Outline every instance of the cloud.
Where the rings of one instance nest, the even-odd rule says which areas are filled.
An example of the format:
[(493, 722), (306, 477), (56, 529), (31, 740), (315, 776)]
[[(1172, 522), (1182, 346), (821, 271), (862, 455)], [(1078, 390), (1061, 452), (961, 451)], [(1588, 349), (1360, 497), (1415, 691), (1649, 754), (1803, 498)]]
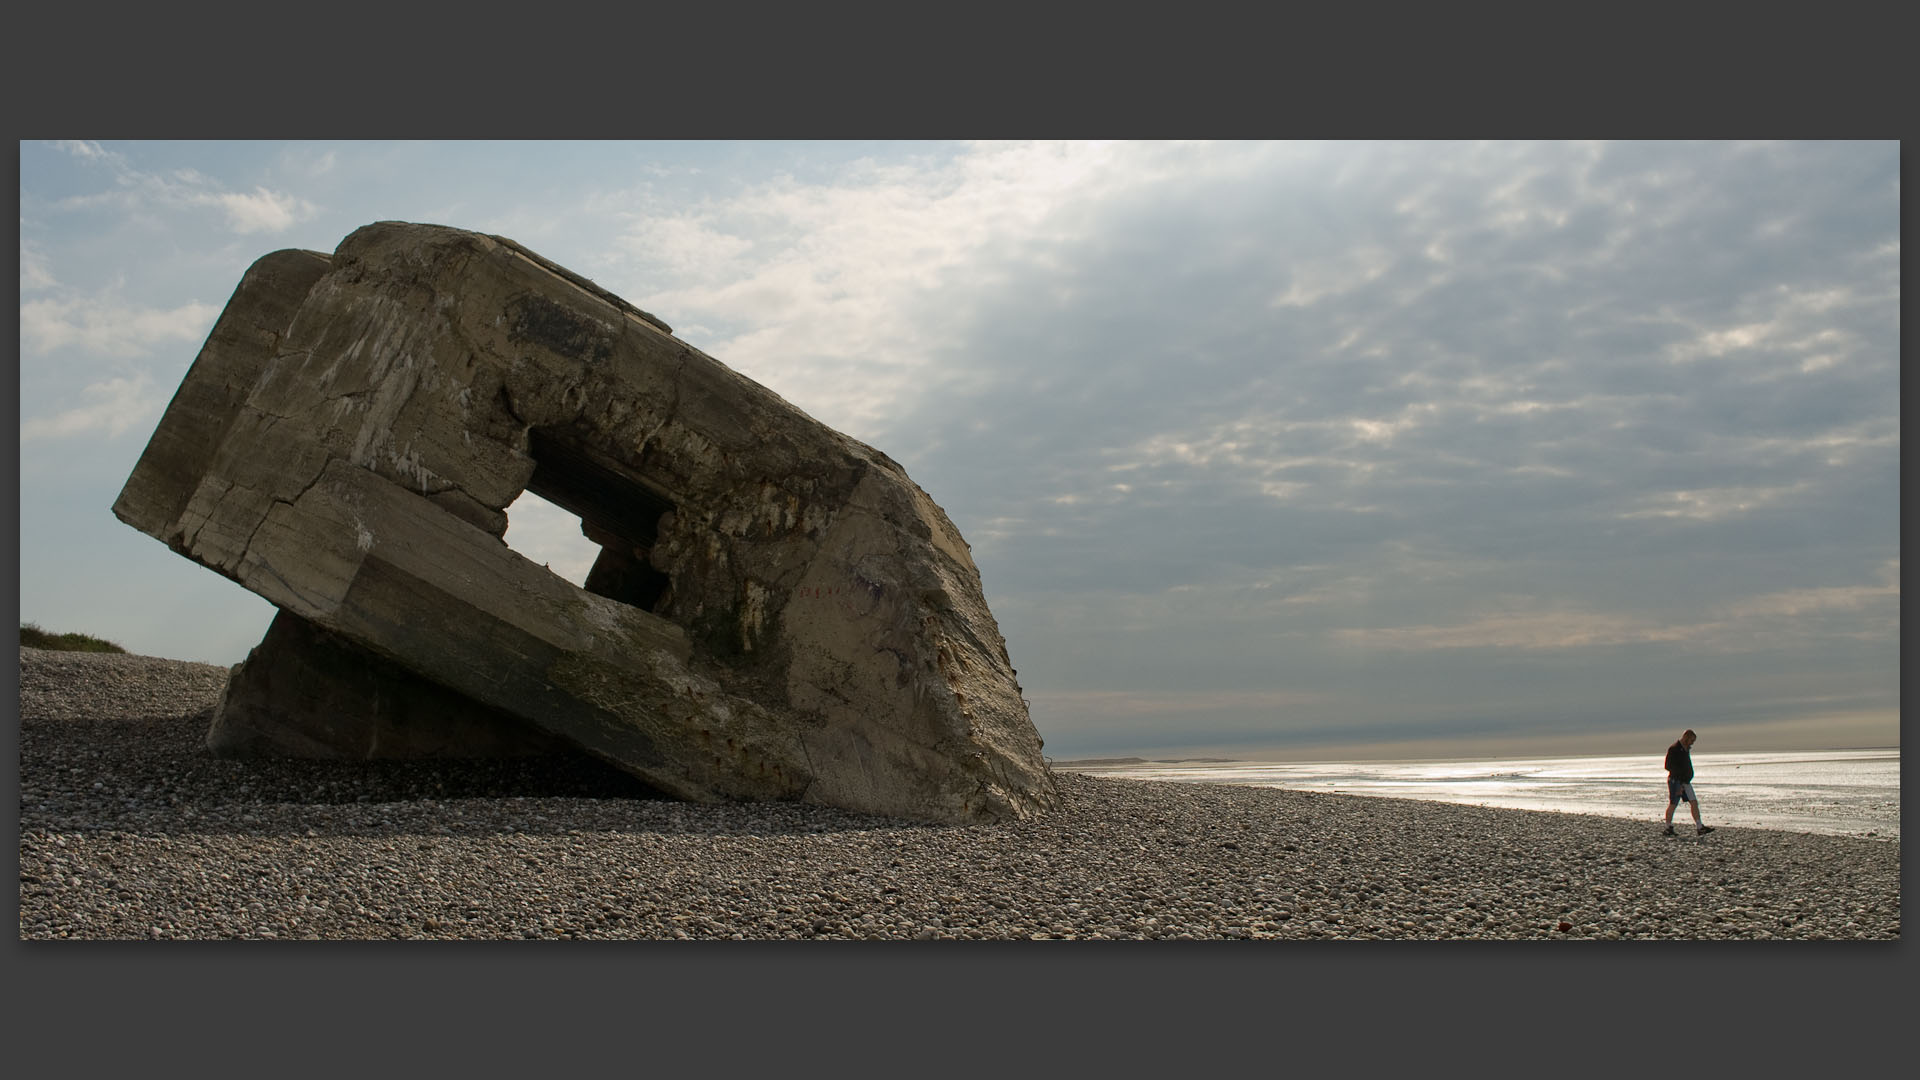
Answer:
[(51, 144), (56, 148), (81, 159), (113, 164), (124, 164), (124, 156), (104, 149), (99, 143), (88, 140), (56, 140)]
[(69, 347), (115, 357), (136, 356), (172, 342), (198, 343), (204, 340), (221, 309), (195, 300), (169, 310), (125, 305), (109, 297), (67, 297), (30, 300), (20, 304), (22, 351), (46, 353)]
[(221, 193), (196, 196), (196, 201), (202, 204), (219, 206), (226, 211), (229, 227), (242, 235), (258, 232), (281, 232), (315, 216), (316, 207), (306, 200), (257, 186), (252, 193)]
[(737, 260), (753, 248), (753, 241), (716, 228), (711, 213), (690, 212), (676, 215), (642, 219), (630, 227), (619, 243), (622, 248), (635, 255), (661, 262), (677, 276), (709, 281), (719, 278), (738, 265)]
[(1348, 294), (1381, 278), (1398, 260), (1383, 248), (1367, 246), (1312, 260), (1303, 260), (1292, 268), (1286, 290), (1268, 302), (1274, 307), (1309, 307), (1330, 298)]
[(217, 208), (223, 212), (228, 228), (236, 234), (279, 233), (316, 216), (319, 209), (310, 201), (292, 194), (256, 185), (249, 193), (230, 190), (218, 180), (190, 167), (165, 172), (145, 171), (132, 167), (126, 156), (90, 142), (59, 142), (55, 146), (86, 161), (106, 166), (114, 175), (114, 186), (108, 190), (64, 196), (51, 205), (71, 211), (111, 206), (133, 214), (155, 207), (176, 209), (200, 207)]
[(154, 391), (151, 377), (141, 374), (131, 377), (118, 377), (86, 386), (81, 393), (92, 402), (49, 417), (24, 418), (21, 429), (22, 442), (68, 438), (97, 433), (116, 438), (157, 413), (164, 402)]
[(1258, 691), (1178, 690), (1132, 691), (1069, 691), (1029, 690), (1030, 713), (1050, 743), (1073, 743), (1088, 740), (1116, 741), (1127, 746), (1190, 739), (1200, 732), (1210, 737), (1258, 738), (1268, 734), (1292, 712), (1310, 707), (1337, 708), (1339, 695), (1319, 692), (1262, 690)]
[[(1879, 568), (1881, 584), (1793, 589), (1757, 595), (1717, 606), (1707, 619), (1691, 622), (1666, 620), (1652, 616), (1585, 611), (1569, 611), (1485, 615), (1454, 624), (1337, 629), (1331, 638), (1346, 645), (1399, 650), (1499, 649), (1527, 651), (1552, 651), (1654, 643), (1670, 643), (1723, 652), (1777, 649), (1785, 643), (1822, 636), (1862, 636), (1871, 640), (1898, 633), (1899, 565), (1897, 558)], [(1883, 617), (1833, 626), (1821, 618), (1834, 613), (1875, 613)]]
[(1274, 710), (1326, 700), (1327, 695), (1318, 693), (1279, 691), (1202, 691), (1180, 692), (1090, 691), (1049, 691), (1034, 694), (1035, 701), (1049, 708), (1077, 714), (1093, 714), (1103, 716), (1165, 716), (1228, 711)]
[(1453, 625), (1427, 625), (1334, 630), (1331, 636), (1338, 642), (1359, 647), (1415, 650), (1485, 648), (1532, 650), (1550, 650), (1686, 640), (1698, 634), (1700, 628), (1665, 626), (1630, 617), (1600, 613), (1570, 612), (1488, 616)]
[(721, 339), (701, 345), (832, 425), (872, 438), (903, 410), (960, 373), (929, 370), (932, 357), (958, 342), (954, 334), (990, 254), (1046, 240), (1079, 205), (1161, 182), (1181, 168), (1207, 169), (1209, 162), (1181, 144), (975, 144), (954, 155), (887, 163), (859, 161), (825, 183), (804, 183), (783, 175), (732, 194), (704, 198), (694, 209), (661, 210), (647, 187), (595, 200), (604, 212), (626, 221), (612, 275), (642, 281), (636, 302), (675, 323), (720, 328)]
[(52, 272), (49, 260), (32, 242), (22, 239), (20, 253), (20, 285), (23, 292), (54, 288), (59, 284)]
[[(1859, 206), (1853, 247), (1801, 235), (1820, 256), (1786, 264), (1783, 238), (1745, 228), (1747, 211), (1769, 220), (1797, 207), (1850, 204), (1826, 179), (1897, 164), (1883, 149), (1840, 148), (1773, 167), (1738, 147), (1527, 146), (1360, 146), (1331, 155), (1269, 156), (1251, 165), (1252, 179), (1203, 168), (1139, 201), (1108, 192), (1061, 209), (1020, 259), (980, 253), (1001, 275), (997, 282), (975, 265), (941, 299), (974, 319), (932, 369), (968, 371), (968, 382), (939, 381), (939, 394), (899, 400), (893, 424), (909, 465), (956, 456), (992, 465), (966, 474), (991, 481), (956, 498), (1030, 561), (1050, 528), (1127, 536), (1141, 564), (1165, 551), (1139, 541), (1146, 496), (1180, 506), (1218, 532), (1276, 528), (1273, 559), (1285, 559), (1309, 522), (1256, 511), (1263, 498), (1314, 515), (1366, 515), (1347, 551), (1363, 559), (1375, 535), (1453, 550), (1593, 548), (1607, 520), (1645, 529), (1669, 521), (1723, 522), (1764, 507), (1778, 521), (1818, 504), (1834, 481), (1815, 466), (1862, 449), (1850, 465), (1887, 460), (1891, 409), (1898, 291), (1857, 255), (1886, 246), (1898, 208), (1884, 193)], [(1740, 190), (1747, 205), (1726, 213), (1700, 192)], [(1130, 499), (1105, 494), (1116, 480), (1134, 487)]]
[(1728, 605), (1725, 612), (1732, 618), (1789, 617), (1832, 611), (1859, 611), (1874, 606), (1892, 604), (1896, 612), (1901, 592), (1899, 578), (1899, 559), (1894, 559), (1883, 565), (1880, 571), (1881, 585), (1871, 585), (1794, 589), (1760, 595)]
[[(972, 541), (988, 595), (1045, 730), (1137, 732), (1142, 745), (1177, 734), (1438, 737), (1470, 725), (1610, 724), (1845, 690), (1862, 710), (1898, 702), (1899, 144), (1008, 144), (982, 142), (849, 162), (817, 149), (560, 149), (594, 191), (540, 184), (546, 206), (496, 190), (448, 189), (466, 220), (527, 242), (668, 320), (686, 340), (903, 463)], [(193, 208), (199, 234), (264, 234), (317, 212), (289, 186), (369, 184), (365, 153), (344, 151), (324, 182), (319, 146), (283, 151), (269, 175), (129, 169), (113, 150), (79, 143), (61, 151), (113, 180), (71, 205)], [(214, 313), (155, 301), (148, 327), (107, 301), (79, 302), (50, 282), (84, 272), (84, 250), (22, 247), (22, 346), (136, 351), (142, 341), (198, 339)], [(566, 576), (585, 573), (576, 521), (516, 507), (512, 539)], [(471, 174), (482, 154), (418, 146), (391, 176)], [(486, 182), (506, 193), (526, 176), (508, 163)], [(44, 411), (108, 398), (67, 388)]]
[(1691, 490), (1651, 493), (1640, 497), (1640, 503), (1647, 508), (1620, 514), (1623, 519), (1648, 518), (1674, 518), (1698, 521), (1717, 521), (1747, 514), (1767, 506), (1776, 504), (1806, 489), (1807, 483), (1797, 483), (1775, 487), (1732, 487), (1704, 490)]

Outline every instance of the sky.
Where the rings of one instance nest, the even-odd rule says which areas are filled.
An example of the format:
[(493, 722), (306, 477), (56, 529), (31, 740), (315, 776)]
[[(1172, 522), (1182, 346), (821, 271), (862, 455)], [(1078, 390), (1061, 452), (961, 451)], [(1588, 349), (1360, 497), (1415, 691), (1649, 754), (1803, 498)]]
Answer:
[[(282, 247), (330, 251), (354, 228), (380, 219), (430, 222), (508, 236), (660, 316), (685, 341), (900, 462), (966, 535), (1050, 758), (1211, 756), (1285, 760), (1658, 753), (1685, 727), (1707, 752), (1899, 744), (1899, 149), (1898, 143), (1206, 143), (80, 142), (20, 143), (20, 618), (49, 630), (93, 633), (145, 654), (229, 664), (242, 660), (273, 614), (269, 604), (114, 519), (109, 507), (246, 266)], [(510, 508), (509, 545), (578, 583), (593, 555), (572, 518), (527, 496)]]

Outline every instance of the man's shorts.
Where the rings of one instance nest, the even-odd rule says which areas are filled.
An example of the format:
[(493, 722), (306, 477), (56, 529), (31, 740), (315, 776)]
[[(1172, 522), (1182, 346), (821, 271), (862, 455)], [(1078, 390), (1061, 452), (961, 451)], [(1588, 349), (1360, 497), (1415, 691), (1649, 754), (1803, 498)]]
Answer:
[(1669, 801), (1676, 804), (1682, 802), (1692, 803), (1696, 801), (1696, 797), (1690, 782), (1678, 781), (1670, 778), (1668, 783), (1669, 793)]

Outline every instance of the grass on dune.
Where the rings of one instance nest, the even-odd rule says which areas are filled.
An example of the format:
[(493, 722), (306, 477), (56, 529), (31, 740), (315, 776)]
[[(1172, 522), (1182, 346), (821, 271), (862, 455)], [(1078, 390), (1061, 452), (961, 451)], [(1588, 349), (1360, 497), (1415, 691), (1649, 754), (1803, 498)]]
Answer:
[(57, 634), (47, 631), (32, 623), (22, 623), (20, 633), (20, 645), (50, 650), (125, 653), (125, 649), (119, 645), (94, 636), (78, 633), (65, 633)]

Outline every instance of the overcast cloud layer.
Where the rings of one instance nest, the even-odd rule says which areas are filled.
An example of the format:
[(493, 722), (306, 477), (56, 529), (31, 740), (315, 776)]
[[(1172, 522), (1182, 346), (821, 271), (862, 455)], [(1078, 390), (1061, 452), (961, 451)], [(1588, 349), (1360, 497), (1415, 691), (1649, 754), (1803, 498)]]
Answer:
[[(330, 251), (353, 228), (380, 219), (429, 221), (509, 235), (667, 319), (678, 336), (903, 463), (968, 536), (1051, 756), (1416, 756), (1659, 751), (1682, 726), (1700, 730), (1703, 749), (1892, 745), (1899, 740), (1898, 144), (69, 144), (21, 145), (21, 618), (51, 629), (95, 632), (143, 653), (233, 663), (260, 637), (271, 608), (116, 521), (108, 509), (226, 298), (251, 260), (282, 246)], [(521, 503), (507, 539), (576, 581), (585, 571), (575, 522)]]

